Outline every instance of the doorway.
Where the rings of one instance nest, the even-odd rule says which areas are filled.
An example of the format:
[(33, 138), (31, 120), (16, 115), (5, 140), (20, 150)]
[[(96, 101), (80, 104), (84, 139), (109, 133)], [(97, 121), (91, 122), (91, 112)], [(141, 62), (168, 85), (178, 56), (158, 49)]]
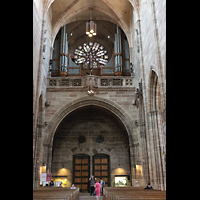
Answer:
[(110, 167), (109, 163), (110, 163), (109, 159), (109, 155), (103, 154), (97, 154), (93, 156), (93, 173), (96, 179), (97, 178), (100, 182), (100, 178), (102, 178), (105, 183), (105, 187), (111, 186), (110, 185), (110, 179), (109, 175)]
[(84, 192), (89, 191), (89, 183), (88, 178), (89, 180), (90, 166), (90, 156), (85, 154), (78, 154), (73, 156), (73, 167), (74, 171), (73, 178), (73, 182), (77, 188), (78, 186), (80, 190), (80, 192)]

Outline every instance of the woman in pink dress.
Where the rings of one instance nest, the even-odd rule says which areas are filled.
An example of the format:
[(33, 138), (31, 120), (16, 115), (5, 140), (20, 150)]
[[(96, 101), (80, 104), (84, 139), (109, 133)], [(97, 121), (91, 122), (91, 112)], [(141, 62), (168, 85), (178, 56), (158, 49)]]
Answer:
[(100, 193), (101, 185), (98, 180), (97, 180), (95, 184), (96, 197), (98, 199), (96, 200), (100, 200)]

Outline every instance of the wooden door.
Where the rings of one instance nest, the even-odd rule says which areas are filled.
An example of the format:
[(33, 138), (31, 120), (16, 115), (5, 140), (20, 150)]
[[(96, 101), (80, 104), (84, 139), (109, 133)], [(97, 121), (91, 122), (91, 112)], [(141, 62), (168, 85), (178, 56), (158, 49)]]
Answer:
[(80, 191), (89, 191), (89, 180), (90, 164), (90, 156), (89, 156), (85, 154), (81, 154), (77, 155), (74, 155), (73, 157), (74, 169), (73, 178), (73, 182), (75, 185), (75, 187), (79, 187)]
[(93, 173), (96, 179), (97, 178), (99, 181), (101, 177), (105, 183), (105, 187), (110, 186), (110, 182), (109, 165), (109, 156), (105, 154), (98, 154), (93, 156)]

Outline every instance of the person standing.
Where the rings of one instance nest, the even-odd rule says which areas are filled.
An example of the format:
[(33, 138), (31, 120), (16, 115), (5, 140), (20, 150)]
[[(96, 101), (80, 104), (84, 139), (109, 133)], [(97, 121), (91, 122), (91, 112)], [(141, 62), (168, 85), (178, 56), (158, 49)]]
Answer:
[(90, 196), (93, 196), (94, 188), (95, 184), (95, 180), (93, 175), (89, 178), (90, 184)]
[(98, 199), (96, 200), (100, 200), (100, 193), (101, 185), (98, 180), (97, 180), (95, 184), (96, 197)]
[(105, 183), (102, 178), (100, 178), (101, 182), (100, 180), (102, 194), (100, 195), (103, 196), (103, 188), (105, 185)]

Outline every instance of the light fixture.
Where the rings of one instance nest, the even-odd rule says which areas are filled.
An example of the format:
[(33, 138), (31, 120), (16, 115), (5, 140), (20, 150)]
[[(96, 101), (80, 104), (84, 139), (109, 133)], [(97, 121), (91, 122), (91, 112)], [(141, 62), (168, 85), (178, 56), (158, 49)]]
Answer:
[(97, 34), (97, 27), (96, 23), (92, 20), (88, 21), (90, 22), (86, 22), (86, 34), (90, 37), (98, 35)]
[(94, 24), (94, 30), (93, 35), (96, 36), (97, 35), (96, 31), (97, 32), (96, 28), (97, 30), (97, 26), (95, 22)]
[(87, 23), (86, 21), (86, 34), (90, 37), (98, 35), (97, 34), (97, 27), (96, 23), (92, 20), (92, 11), (93, 9), (92, 4), (92, 0), (90, 2), (90, 9), (89, 7), (90, 11), (90, 19)]
[(90, 22), (86, 22), (86, 34), (89, 35), (90, 33)]

